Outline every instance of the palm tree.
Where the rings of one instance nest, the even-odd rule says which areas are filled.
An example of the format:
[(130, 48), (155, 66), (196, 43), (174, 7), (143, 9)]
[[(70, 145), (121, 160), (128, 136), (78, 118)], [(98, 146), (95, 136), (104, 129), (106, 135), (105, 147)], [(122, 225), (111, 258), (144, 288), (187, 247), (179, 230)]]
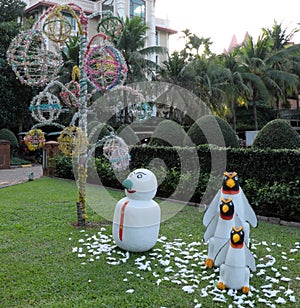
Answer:
[(275, 53), (272, 53), (272, 40), (267, 36), (262, 35), (258, 39), (256, 45), (253, 40), (253, 39), (250, 35), (245, 44), (240, 49), (240, 57), (241, 69), (243, 79), (252, 90), (252, 95), (251, 100), (253, 104), (253, 112), (255, 125), (255, 129), (258, 130), (257, 111), (257, 105), (258, 101), (262, 101), (267, 104), (271, 104), (278, 98), (285, 100), (285, 93), (291, 93), (297, 89), (298, 81), (298, 77), (288, 71), (276, 68), (276, 63), (280, 59), (284, 59), (283, 55), (285, 54), (281, 50)]
[(123, 25), (123, 29), (121, 34), (119, 38), (115, 40), (115, 44), (117, 49), (121, 51), (124, 57), (128, 67), (128, 73), (127, 77), (128, 83), (145, 80), (154, 79), (160, 67), (153, 61), (146, 59), (146, 56), (161, 53), (167, 53), (167, 49), (163, 47), (157, 46), (145, 47), (146, 39), (146, 31), (148, 30), (148, 26), (144, 22), (142, 18), (136, 16), (132, 18), (126, 17), (125, 21), (122, 20)]

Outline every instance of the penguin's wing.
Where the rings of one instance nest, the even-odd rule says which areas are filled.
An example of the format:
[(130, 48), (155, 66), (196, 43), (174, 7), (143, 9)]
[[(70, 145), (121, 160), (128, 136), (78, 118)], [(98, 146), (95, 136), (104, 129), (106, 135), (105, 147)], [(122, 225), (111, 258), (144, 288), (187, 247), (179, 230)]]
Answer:
[(207, 242), (212, 236), (213, 238), (216, 228), (216, 227), (218, 223), (219, 218), (219, 214), (217, 213), (215, 213), (215, 215), (211, 220), (208, 225), (203, 237), (204, 241)]
[(242, 200), (242, 202), (244, 209), (244, 217), (241, 218), (244, 219), (244, 220), (249, 222), (253, 227), (257, 227), (257, 219), (256, 215), (244, 193), (241, 187), (240, 188), (240, 192)]
[(215, 258), (214, 260), (214, 264), (215, 266), (219, 266), (223, 263), (224, 263), (226, 258), (230, 243), (230, 238), (220, 249), (217, 253)]
[(203, 223), (206, 228), (210, 222), (213, 218), (217, 211), (221, 196), (221, 190), (219, 190), (213, 199), (209, 206), (206, 210), (203, 217)]
[(249, 248), (245, 245), (244, 244), (245, 254), (245, 261), (247, 266), (249, 266), (249, 267), (252, 271), (256, 271), (256, 266), (254, 257)]

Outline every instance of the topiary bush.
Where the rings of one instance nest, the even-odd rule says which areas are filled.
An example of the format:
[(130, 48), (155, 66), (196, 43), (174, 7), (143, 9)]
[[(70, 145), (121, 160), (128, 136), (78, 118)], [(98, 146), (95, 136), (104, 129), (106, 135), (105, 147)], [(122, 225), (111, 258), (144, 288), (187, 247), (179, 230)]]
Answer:
[[(211, 115), (205, 115), (197, 120), (190, 128), (187, 133), (188, 136), (191, 140), (196, 146), (206, 144), (213, 144), (219, 146), (224, 146), (229, 147), (236, 148), (240, 147), (238, 139), (234, 131), (230, 125), (226, 121), (221, 118), (217, 116)], [(186, 145), (188, 138), (186, 138), (185, 143)]]
[(128, 125), (122, 125), (118, 128), (117, 132), (118, 136), (122, 138), (126, 143), (128, 145), (135, 145), (140, 143), (140, 141), (138, 137), (132, 128)]
[(267, 123), (261, 130), (257, 135), (254, 141), (252, 146), (255, 148), (266, 149), (268, 148), (273, 149), (296, 149), (300, 148), (300, 136), (291, 126), (286, 120), (279, 119), (275, 119)]
[(4, 128), (0, 130), (0, 140), (5, 140), (9, 141), (11, 146), (13, 149), (18, 147), (18, 141), (14, 133), (8, 129)]
[(182, 127), (177, 123), (173, 121), (169, 120), (165, 120), (161, 122), (160, 122), (154, 131), (149, 143), (150, 146), (183, 146), (186, 134)]

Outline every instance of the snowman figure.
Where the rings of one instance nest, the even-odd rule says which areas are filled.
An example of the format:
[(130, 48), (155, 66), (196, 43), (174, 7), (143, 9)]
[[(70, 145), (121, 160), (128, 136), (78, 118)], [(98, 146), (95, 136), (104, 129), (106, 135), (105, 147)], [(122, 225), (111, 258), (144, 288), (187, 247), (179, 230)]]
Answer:
[(231, 198), (235, 206), (235, 211), (241, 220), (242, 222), (246, 221), (253, 227), (257, 227), (257, 218), (254, 211), (248, 201), (242, 189), (239, 184), (238, 176), (236, 172), (225, 172), (223, 180), (222, 187), (215, 196), (212, 201), (208, 208), (204, 214), (203, 220), (203, 224), (207, 227), (215, 215), (219, 210), (218, 207), (222, 198), (227, 198), (225, 199)]
[(232, 289), (240, 290), (245, 294), (249, 293), (250, 289), (249, 285), (250, 275), (250, 270), (255, 271), (256, 269), (255, 260), (252, 254), (249, 249), (244, 242), (244, 233), (242, 225), (240, 228), (233, 227), (230, 236), (230, 240), (221, 248), (216, 257), (214, 261), (215, 265), (218, 266), (220, 265), (220, 277), (217, 286), (218, 289), (223, 290), (227, 288)]
[(221, 202), (219, 206), (219, 210), (212, 219), (208, 225), (205, 233), (203, 238), (204, 242), (208, 242), (208, 256), (205, 262), (206, 267), (211, 268), (214, 266), (214, 260), (217, 253), (221, 248), (230, 238), (230, 233), (233, 227), (237, 225), (242, 225), (244, 230), (245, 236), (245, 241), (248, 245), (249, 239), (249, 224), (245, 222), (243, 224), (235, 212), (235, 206), (231, 198), (226, 199), (222, 197)]
[(142, 252), (147, 251), (153, 247), (156, 243), (158, 238), (160, 225), (160, 217), (161, 213), (159, 205), (152, 199), (154, 198), (157, 190), (157, 180), (155, 175), (149, 170), (141, 168), (133, 171), (129, 175), (122, 183), (125, 189), (126, 198), (125, 197), (118, 201), (115, 208), (113, 220), (113, 228), (112, 232), (114, 240), (119, 247), (124, 250), (134, 252)]

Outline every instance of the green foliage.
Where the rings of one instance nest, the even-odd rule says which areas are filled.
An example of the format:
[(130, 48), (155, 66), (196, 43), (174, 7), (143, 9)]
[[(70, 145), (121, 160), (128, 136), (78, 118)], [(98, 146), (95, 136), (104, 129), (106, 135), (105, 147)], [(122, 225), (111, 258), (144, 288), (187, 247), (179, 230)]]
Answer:
[(134, 145), (139, 144), (140, 141), (138, 137), (134, 131), (131, 127), (131, 126), (124, 124), (119, 127), (117, 131), (118, 136), (122, 138), (128, 146), (129, 145)]
[(93, 140), (95, 142), (102, 139), (104, 137), (109, 135), (112, 130), (111, 131), (110, 126), (105, 123), (103, 123), (96, 121), (91, 121), (90, 123), (89, 121), (87, 128), (89, 139)]
[(237, 137), (234, 131), (228, 123), (224, 120), (217, 116), (209, 115), (205, 115), (197, 120), (190, 128), (187, 133), (189, 137), (195, 145), (208, 144), (214, 144), (220, 146), (224, 145), (227, 147), (239, 148), (239, 143)]
[(259, 183), (256, 179), (247, 179), (243, 188), (244, 192), (248, 198), (255, 211), (257, 215), (260, 215), (272, 217), (278, 217), (283, 220), (300, 221), (300, 179), (293, 181), (286, 182), (278, 181), (272, 183), (268, 183), (263, 184)]
[(160, 122), (154, 131), (150, 141), (148, 145), (157, 146), (182, 146), (186, 135), (182, 127), (175, 122), (170, 120), (165, 120), (161, 122)]
[(73, 167), (72, 162), (72, 158), (61, 153), (51, 160), (51, 167), (55, 169), (54, 172), (54, 176), (62, 178), (70, 179), (74, 179)]
[(11, 130), (4, 128), (0, 130), (0, 140), (8, 140), (10, 143), (12, 149), (17, 148), (18, 146), (18, 141), (15, 135)]
[(268, 148), (275, 149), (295, 149), (300, 148), (300, 137), (298, 133), (289, 125), (287, 121), (280, 119), (275, 119), (266, 124), (258, 134), (255, 139), (253, 143), (253, 148), (260, 148), (264, 149)]

